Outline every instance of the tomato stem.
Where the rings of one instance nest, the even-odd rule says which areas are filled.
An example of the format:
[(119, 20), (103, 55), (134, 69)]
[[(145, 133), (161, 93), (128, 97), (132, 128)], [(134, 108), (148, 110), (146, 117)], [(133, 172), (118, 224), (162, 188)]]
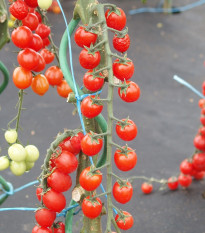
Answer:
[(123, 124), (125, 124), (125, 121), (123, 121), (113, 116), (112, 115), (112, 119)]
[(99, 167), (92, 169), (92, 172), (96, 172), (96, 171), (104, 168), (108, 166), (110, 164), (106, 163), (105, 164)]
[[(111, 69), (111, 66), (106, 66), (102, 68), (93, 72), (92, 71), (92, 75), (94, 75), (98, 74), (102, 71), (103, 71), (107, 69)], [(100, 76), (99, 78), (101, 78)], [(102, 76), (102, 78), (103, 78), (103, 77)]]
[(167, 180), (163, 179), (156, 179), (152, 177), (150, 178), (143, 176), (134, 176), (127, 179), (131, 182), (133, 182), (133, 180), (138, 179), (142, 179), (146, 180), (150, 182), (155, 182), (163, 184), (166, 184), (167, 182)]

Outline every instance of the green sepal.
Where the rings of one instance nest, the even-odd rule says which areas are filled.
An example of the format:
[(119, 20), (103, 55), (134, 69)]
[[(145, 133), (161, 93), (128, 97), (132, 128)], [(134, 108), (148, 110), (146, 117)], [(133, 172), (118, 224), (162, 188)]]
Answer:
[(117, 14), (119, 17), (121, 14), (121, 13), (119, 9), (115, 6), (111, 6), (113, 7), (107, 7), (110, 8), (110, 9), (107, 16), (108, 18), (110, 14), (113, 13)]
[(125, 27), (127, 28), (123, 30), (118, 32), (115, 32), (115, 35), (119, 38), (124, 38), (128, 33), (128, 27)]

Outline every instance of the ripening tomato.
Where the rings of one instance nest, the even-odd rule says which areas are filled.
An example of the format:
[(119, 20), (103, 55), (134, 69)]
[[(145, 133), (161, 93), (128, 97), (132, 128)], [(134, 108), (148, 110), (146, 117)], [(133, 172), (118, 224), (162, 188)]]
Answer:
[(134, 139), (137, 135), (137, 127), (133, 121), (129, 119), (122, 119), (121, 121), (125, 122), (124, 124), (119, 122), (116, 125), (116, 132), (119, 137), (123, 140), (126, 141), (130, 141)]
[(186, 188), (190, 186), (192, 182), (192, 177), (189, 175), (180, 174), (178, 178), (178, 181), (181, 186)]
[(119, 59), (116, 59), (113, 64), (113, 72), (114, 76), (122, 81), (130, 79), (133, 76), (134, 72), (134, 66), (133, 62), (129, 59), (127, 57), (127, 62), (124, 63), (124, 62), (119, 61)]
[(41, 9), (46, 10), (52, 5), (52, 0), (45, 0), (47, 1), (43, 0), (38, 0), (38, 4)]
[(37, 68), (34, 69), (35, 72), (41, 72), (43, 69), (44, 71), (44, 69), (46, 65), (44, 58), (38, 53), (37, 52), (38, 56), (39, 63), (37, 67)]
[(83, 49), (80, 54), (79, 57), (79, 61), (81, 66), (86, 69), (92, 69), (98, 66), (100, 62), (101, 58), (100, 53), (99, 51), (93, 52), (95, 53), (90, 53), (87, 49)]
[(34, 31), (37, 27), (39, 23), (38, 17), (33, 13), (28, 13), (28, 14), (22, 21), (23, 26), (28, 26), (26, 27), (30, 28), (31, 31)]
[(88, 167), (84, 169), (81, 173), (79, 178), (79, 182), (82, 187), (87, 191), (93, 191), (98, 188), (99, 184), (100, 185), (102, 181), (102, 173), (98, 170), (94, 172), (92, 172), (91, 167)]
[(37, 52), (32, 49), (28, 48), (25, 49), (19, 52), (17, 58), (18, 62), (20, 65), (22, 67), (27, 70), (33, 70), (38, 67), (39, 63), (39, 59), (38, 61), (39, 56), (38, 56)]
[(100, 99), (98, 96), (96, 101), (95, 96), (87, 96), (86, 99), (85, 97), (81, 103), (81, 111), (84, 116), (88, 118), (93, 118), (100, 114), (101, 113), (103, 109), (103, 105), (100, 104), (100, 101), (98, 104), (97, 100), (101, 101), (100, 100)]
[(125, 211), (121, 211), (123, 212), (121, 214), (123, 215), (122, 218), (120, 214), (118, 214), (116, 215), (115, 220), (117, 224), (118, 227), (123, 230), (127, 230), (131, 228), (133, 226), (134, 222), (134, 220), (132, 216), (129, 212)]
[(204, 137), (201, 135), (196, 135), (194, 139), (194, 145), (198, 150), (205, 151), (205, 137)]
[(81, 142), (81, 148), (83, 153), (89, 156), (93, 156), (99, 153), (102, 148), (103, 144), (103, 140), (100, 138), (99, 137), (93, 138), (93, 135), (91, 133), (87, 133), (84, 137)]
[(0, 171), (2, 171), (8, 168), (10, 164), (10, 160), (9, 159), (7, 156), (0, 156)]
[(116, 201), (122, 204), (124, 204), (130, 201), (132, 197), (133, 193), (133, 188), (130, 182), (126, 182), (121, 184), (121, 183), (117, 181), (113, 186), (112, 192), (114, 197)]
[(121, 99), (126, 102), (133, 102), (138, 100), (140, 96), (140, 90), (139, 86), (135, 83), (131, 81), (126, 81), (127, 88), (126, 86), (125, 88), (119, 87), (118, 89), (118, 93)]
[(57, 92), (61, 97), (66, 98), (68, 97), (69, 93), (73, 92), (72, 91), (72, 90), (66, 81), (67, 80), (62, 80), (62, 81), (57, 87)]
[(90, 91), (94, 92), (100, 90), (102, 87), (104, 83), (104, 78), (102, 74), (101, 73), (96, 76), (98, 77), (93, 77), (92, 72), (94, 71), (92, 70), (88, 70), (90, 71), (86, 72), (83, 78), (83, 83), (86, 88)]
[(33, 38), (32, 42), (30, 46), (30, 48), (36, 51), (37, 52), (41, 49), (43, 48), (43, 41), (39, 35), (35, 34), (33, 34)]
[(76, 31), (74, 37), (74, 39), (77, 45), (80, 47), (84, 48), (84, 46), (88, 47), (92, 44), (94, 45), (97, 39), (97, 34), (87, 31), (84, 27), (80, 26)]
[(35, 212), (35, 218), (38, 224), (42, 227), (48, 227), (52, 226), (53, 223), (56, 217), (56, 213), (54, 211), (47, 209), (43, 208), (38, 210)]
[(50, 85), (55, 86), (53, 85), (58, 85), (62, 82), (63, 78), (63, 74), (61, 70), (58, 66), (52, 66), (48, 68), (45, 73), (45, 77), (46, 77)]
[(29, 87), (31, 85), (32, 81), (32, 75), (31, 71), (25, 69), (21, 67), (18, 67), (14, 69), (13, 76), (13, 81), (16, 87), (20, 89), (25, 89)]
[(124, 12), (121, 8), (115, 8), (117, 9), (113, 10), (108, 9), (105, 13), (106, 22), (108, 27), (121, 31), (125, 26), (126, 24), (126, 16)]
[(116, 34), (113, 38), (113, 47), (118, 51), (122, 53), (126, 52), (130, 46), (130, 38), (128, 34), (127, 34), (123, 37), (118, 37)]
[(39, 156), (39, 151), (37, 147), (33, 145), (27, 145), (25, 148), (27, 154), (26, 158), (26, 162), (36, 162), (38, 160)]
[(11, 35), (12, 43), (13, 41), (14, 45), (18, 47), (23, 49), (29, 47), (30, 47), (30, 46), (32, 42), (33, 36), (32, 32), (28, 27), (24, 26), (21, 26), (13, 30), (12, 34)]
[(55, 160), (56, 167), (60, 170), (58, 171), (60, 171), (64, 173), (70, 173), (74, 172), (77, 168), (78, 164), (78, 161), (75, 155), (70, 152), (64, 150), (63, 149), (61, 153)]
[(80, 152), (77, 152), (72, 146), (70, 140), (71, 137), (69, 137), (65, 139), (59, 144), (59, 148), (60, 146), (62, 150), (65, 150), (72, 153), (72, 154), (76, 155)]
[(178, 187), (178, 178), (176, 177), (170, 177), (168, 180), (167, 184), (170, 190), (176, 190)]
[(193, 168), (192, 162), (187, 159), (186, 159), (182, 161), (180, 165), (180, 170), (183, 174), (187, 174), (191, 175)]
[(90, 197), (88, 196), (85, 198), (84, 199), (82, 203), (82, 211), (84, 215), (88, 218), (93, 219), (99, 216), (102, 210), (102, 203), (100, 199), (101, 198), (97, 198), (93, 200), (90, 200)]
[(54, 232), (52, 233), (65, 233), (65, 224), (62, 222), (58, 222), (58, 223), (54, 225), (57, 226), (53, 228)]
[(55, 169), (47, 179), (48, 186), (52, 188), (54, 191), (59, 192), (64, 192), (70, 189), (72, 185), (72, 181), (71, 177), (67, 174), (61, 172), (57, 169)]
[(50, 190), (46, 192), (43, 196), (43, 202), (46, 207), (50, 210), (56, 212), (60, 212), (65, 208), (66, 204), (66, 200), (65, 196), (61, 193), (57, 192), (52, 189), (50, 189)]
[(81, 132), (77, 133), (77, 135), (75, 135), (70, 138), (70, 142), (72, 147), (75, 152), (76, 153), (78, 154), (80, 152), (81, 148), (81, 142), (84, 136), (85, 135)]
[(195, 155), (194, 153), (192, 164), (193, 162), (193, 166), (195, 170), (200, 171), (205, 171), (205, 153), (196, 153)]
[(10, 169), (13, 174), (17, 176), (20, 176), (24, 174), (26, 170), (26, 165), (25, 161), (18, 162), (12, 161), (10, 163)]
[(50, 32), (51, 32), (50, 27), (42, 23), (39, 23), (37, 29), (36, 27), (36, 32), (35, 30), (36, 34), (37, 34), (43, 39), (49, 36)]
[(22, 0), (18, 0), (14, 2), (13, 2), (11, 6), (9, 8), (10, 13), (17, 19), (20, 20), (24, 19), (27, 16), (28, 12), (28, 7), (26, 3)]
[(153, 185), (150, 183), (144, 182), (143, 184), (142, 182), (141, 189), (144, 194), (150, 194), (151, 193), (153, 189)]
[(36, 196), (40, 203), (41, 200), (43, 189), (40, 187), (39, 186), (36, 190)]
[(114, 157), (114, 161), (118, 169), (122, 171), (128, 171), (134, 168), (137, 162), (137, 155), (134, 150), (133, 150), (129, 147), (125, 147), (125, 146), (122, 148), (126, 150), (124, 151), (120, 150), (122, 149), (117, 149), (115, 152)]
[(42, 96), (47, 92), (49, 88), (49, 84), (46, 78), (43, 74), (39, 74), (37, 75), (32, 79), (32, 83), (31, 86), (33, 91), (37, 94), (41, 96)]
[(38, 5), (37, 0), (24, 0), (28, 6), (32, 8), (36, 8)]
[(50, 228), (45, 227), (41, 227), (36, 225), (33, 229), (32, 232), (33, 233), (53, 233), (52, 229)]
[(42, 49), (40, 53), (41, 55), (44, 59), (47, 65), (48, 64), (50, 63), (54, 60), (55, 56), (53, 53), (46, 49)]

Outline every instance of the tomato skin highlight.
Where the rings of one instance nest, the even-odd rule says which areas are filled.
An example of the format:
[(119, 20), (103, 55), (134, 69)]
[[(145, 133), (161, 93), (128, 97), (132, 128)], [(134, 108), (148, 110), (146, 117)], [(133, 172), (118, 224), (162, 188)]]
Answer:
[(32, 75), (31, 71), (25, 69), (21, 67), (18, 67), (14, 69), (13, 76), (13, 81), (16, 87), (20, 89), (25, 89), (29, 87), (31, 85), (32, 81)]
[[(128, 118), (127, 122), (130, 124), (123, 127), (119, 124), (119, 121), (116, 125), (116, 132), (119, 137), (123, 140), (126, 141), (130, 141), (134, 139), (137, 135), (138, 132), (137, 127), (133, 121), (129, 119)], [(126, 119), (122, 119), (122, 121), (126, 121)]]
[(71, 94), (72, 90), (66, 81), (67, 80), (62, 80), (61, 82), (57, 87), (57, 91), (58, 95), (64, 98), (67, 98), (70, 92)]
[(116, 215), (115, 220), (117, 224), (118, 227), (123, 230), (127, 230), (131, 228), (133, 226), (134, 222), (134, 220), (132, 216), (129, 212), (125, 211), (122, 211), (123, 213), (126, 217), (124, 221), (120, 219), (119, 220), (120, 216), (118, 214)]
[(101, 198), (96, 198), (97, 202), (100, 202), (98, 203), (91, 203), (90, 198), (89, 196), (85, 198), (84, 199), (82, 203), (82, 211), (85, 216), (91, 219), (93, 219), (99, 216), (102, 210), (102, 203), (100, 199)]
[(109, 12), (110, 10), (108, 9), (105, 13), (106, 22), (108, 27), (121, 31), (125, 26), (126, 24), (126, 16), (124, 12), (121, 8), (116, 8), (120, 11), (120, 15), (119, 15), (114, 12), (113, 11), (110, 15)]
[(33, 78), (31, 86), (33, 91), (37, 94), (41, 96), (42, 96), (47, 92), (49, 88), (49, 84), (45, 76), (41, 74), (39, 74)]
[(122, 204), (125, 204), (131, 200), (133, 194), (133, 190), (132, 186), (130, 182), (126, 182), (126, 184), (121, 186), (118, 182), (115, 182), (115, 184), (113, 186), (112, 192), (114, 197), (116, 201)]
[(149, 183), (145, 182), (141, 185), (141, 189), (144, 194), (150, 194), (153, 190), (153, 185)]
[[(99, 170), (94, 173), (96, 174), (89, 174), (89, 173), (91, 169), (91, 167), (88, 167), (84, 169), (81, 173), (79, 179), (80, 185), (87, 191), (93, 191), (98, 188), (102, 181), (102, 175)], [(100, 173), (98, 174), (95, 173)]]
[(21, 20), (25, 18), (27, 16), (28, 12), (28, 8), (27, 4), (23, 1), (22, 0), (18, 0), (14, 2), (13, 2), (11, 6), (9, 8), (10, 13), (16, 18), (19, 20)]
[(118, 88), (118, 94), (123, 101), (128, 102), (134, 102), (138, 100), (140, 96), (140, 90), (139, 86), (135, 83), (131, 81), (126, 81), (126, 83), (128, 86), (125, 92), (121, 90), (123, 89), (122, 88)]
[(79, 61), (81, 66), (86, 69), (92, 69), (98, 66), (99, 64), (101, 59), (100, 52), (98, 51), (95, 52), (94, 55), (87, 53), (89, 52), (85, 49), (83, 49), (80, 54), (79, 57)]
[(113, 47), (118, 51), (122, 53), (126, 52), (129, 49), (130, 45), (130, 38), (128, 34), (126, 34), (123, 38), (119, 38), (116, 34), (113, 38)]
[(52, 66), (48, 68), (45, 73), (45, 77), (46, 77), (49, 83), (49, 84), (53, 86), (58, 85), (62, 82), (63, 78), (63, 74), (60, 68), (56, 66)]
[(40, 209), (36, 211), (35, 216), (37, 223), (42, 227), (48, 227), (52, 226), (53, 223), (56, 217), (56, 213), (54, 211), (47, 209), (43, 208), (45, 209)]
[(134, 66), (133, 62), (129, 59), (127, 57), (128, 61), (124, 64), (119, 62), (119, 58), (118, 60), (117, 58), (113, 64), (113, 73), (115, 77), (122, 81), (130, 79), (133, 76), (134, 72)]

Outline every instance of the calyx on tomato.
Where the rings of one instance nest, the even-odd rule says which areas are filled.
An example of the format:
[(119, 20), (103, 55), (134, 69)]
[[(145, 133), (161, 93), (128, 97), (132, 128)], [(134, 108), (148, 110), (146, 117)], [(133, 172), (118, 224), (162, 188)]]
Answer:
[(91, 176), (91, 177), (95, 175), (102, 175), (102, 174), (99, 169), (98, 171), (94, 165), (91, 165), (90, 167), (90, 171), (85, 175), (87, 176)]
[[(127, 217), (131, 217), (133, 215), (124, 214), (124, 211), (120, 211), (119, 213), (118, 211), (118, 217), (116, 221), (117, 222), (119, 222), (121, 219), (124, 223), (125, 224), (126, 223), (126, 219)], [(127, 211), (127, 213), (128, 213), (128, 212)]]
[(115, 32), (115, 35), (119, 38), (124, 38), (128, 33), (128, 27), (125, 27), (127, 28), (121, 31)]
[(103, 105), (103, 102), (100, 100), (99, 95), (95, 95), (94, 97), (92, 96), (90, 96), (90, 98), (92, 101), (92, 105), (95, 104), (100, 106)]
[(118, 148), (120, 153), (126, 156), (127, 157), (129, 156), (127, 155), (131, 152), (136, 151), (134, 150), (129, 147), (128, 146), (127, 144), (121, 148)]
[(115, 6), (112, 6), (107, 15), (108, 18), (110, 14), (113, 13), (114, 13), (120, 16), (121, 15), (121, 11), (119, 10), (120, 9)]
[(84, 46), (84, 50), (85, 48), (88, 52), (88, 54), (90, 54), (94, 56), (96, 52), (100, 51), (94, 47), (92, 43), (90, 46), (91, 47)]
[(117, 122), (117, 125), (121, 126), (122, 130), (126, 127), (126, 126), (131, 125), (133, 124), (129, 122), (129, 117), (128, 117), (125, 119)]
[(123, 92), (126, 96), (127, 93), (127, 90), (130, 85), (130, 83), (127, 83), (125, 79), (123, 83), (122, 81), (122, 86), (120, 88), (120, 93), (122, 96)]

